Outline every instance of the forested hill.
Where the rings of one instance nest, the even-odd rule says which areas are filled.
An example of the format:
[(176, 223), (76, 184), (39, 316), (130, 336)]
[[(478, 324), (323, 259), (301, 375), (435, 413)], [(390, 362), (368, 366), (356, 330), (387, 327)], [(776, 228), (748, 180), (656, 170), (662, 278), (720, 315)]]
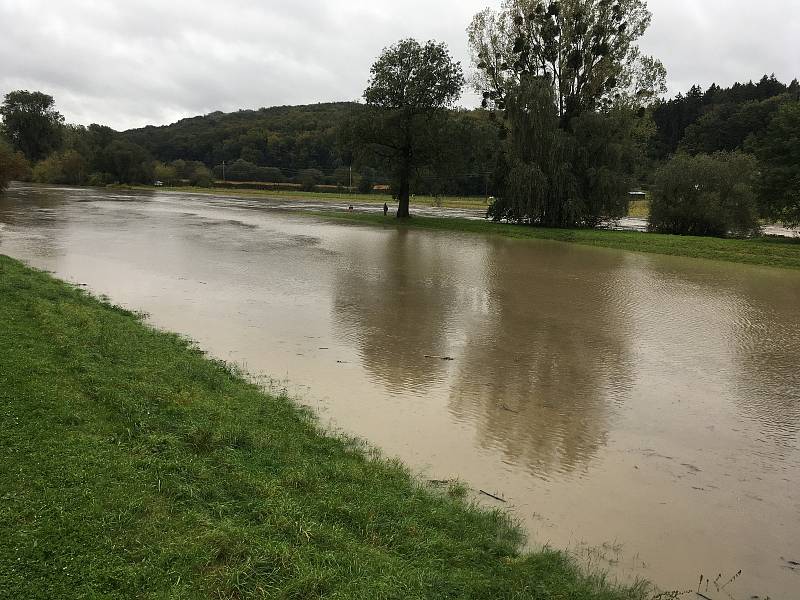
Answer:
[[(126, 142), (140, 148), (155, 160), (168, 165), (176, 161), (201, 164), (212, 170), (215, 178), (243, 182), (290, 182), (310, 187), (318, 183), (341, 186), (360, 185), (368, 192), (372, 183), (388, 183), (390, 179), (376, 164), (374, 168), (353, 160), (353, 151), (345, 136), (346, 127), (363, 104), (341, 102), (298, 106), (284, 106), (226, 113), (218, 112), (183, 120), (168, 126), (150, 126), (118, 134)], [(444, 193), (478, 195), (488, 192), (488, 176), (499, 139), (486, 111), (458, 109), (454, 113), (448, 131), (448, 139), (456, 150), (439, 173), (421, 171), (415, 174), (415, 189), (422, 193)], [(169, 176), (156, 174), (159, 179), (168, 180)]]
[(171, 125), (160, 127), (149, 126), (141, 129), (130, 130), (122, 134), (126, 139), (143, 147), (156, 159), (165, 162), (181, 159), (202, 162), (211, 168), (225, 161), (229, 164), (239, 159), (261, 166), (277, 167), (287, 171), (308, 168), (330, 171), (347, 163), (341, 152), (337, 138), (340, 125), (351, 115), (358, 105), (354, 103), (325, 103), (302, 106), (285, 106), (240, 111), (229, 113), (215, 112), (207, 115), (184, 119)]
[[(48, 96), (52, 122), (47, 136), (38, 135), (36, 152), (18, 145), (12, 148), (26, 155), (17, 177), (46, 183), (104, 185), (114, 183), (151, 183), (157, 179), (171, 185), (212, 185), (215, 180), (300, 185), (311, 190), (320, 185), (346, 187), (351, 185), (367, 192), (376, 184), (391, 184), (391, 169), (376, 156), (353, 156), (354, 145), (346, 140), (361, 104), (347, 102), (265, 108), (228, 113), (216, 112), (160, 127), (151, 126), (119, 133), (103, 126), (63, 125), (63, 117), (53, 110), (54, 100)], [(800, 84), (796, 79), (787, 84), (767, 75), (757, 82), (737, 83), (727, 89), (714, 85), (704, 91), (697, 85), (684, 94), (657, 103), (651, 112), (655, 127), (649, 143), (646, 161), (636, 147), (633, 185), (649, 186), (660, 164), (679, 151), (692, 155), (741, 150), (756, 157), (771, 186), (764, 194), (793, 194), (797, 161), (787, 145), (796, 135), (795, 123), (800, 110)], [(487, 110), (456, 110), (441, 138), (447, 146), (430, 150), (437, 168), (418, 169), (413, 182), (414, 194), (499, 195), (507, 169), (501, 153), (506, 147), (497, 115)], [(18, 91), (6, 97), (28, 99), (37, 95)]]
[(773, 76), (765, 76), (759, 82), (737, 83), (728, 88), (722, 88), (714, 84), (704, 91), (698, 86), (693, 86), (685, 95), (681, 94), (672, 99), (659, 103), (653, 113), (657, 133), (651, 141), (651, 157), (661, 160), (681, 149), (692, 154), (745, 149), (745, 142), (752, 136), (757, 137), (765, 131), (779, 108), (787, 102), (797, 102), (800, 98), (800, 84), (796, 78), (789, 84), (782, 83)]
[[(286, 177), (292, 177), (304, 169), (317, 169), (327, 174), (350, 164), (351, 158), (341, 139), (340, 128), (360, 105), (348, 102), (294, 106), (283, 106), (225, 113), (219, 112), (182, 120), (171, 125), (130, 130), (121, 134), (125, 139), (142, 147), (157, 160), (167, 163), (177, 160), (199, 161), (211, 168), (240, 161), (256, 166), (280, 168)], [(650, 142), (650, 158), (661, 161), (681, 149), (692, 154), (743, 149), (747, 140), (765, 131), (776, 112), (786, 101), (797, 101), (800, 96), (800, 85), (796, 79), (787, 85), (766, 74), (759, 82), (736, 83), (727, 89), (714, 85), (705, 90), (696, 85), (686, 93), (658, 103), (652, 113), (657, 131)], [(466, 119), (466, 125), (476, 125), (476, 120)]]

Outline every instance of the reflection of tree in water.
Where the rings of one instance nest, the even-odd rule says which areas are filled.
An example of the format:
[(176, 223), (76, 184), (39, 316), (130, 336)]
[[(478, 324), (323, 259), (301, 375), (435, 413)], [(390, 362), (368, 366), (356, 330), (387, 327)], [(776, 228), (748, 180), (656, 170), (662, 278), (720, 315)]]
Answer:
[(730, 400), (747, 420), (757, 422), (764, 433), (759, 440), (770, 445), (768, 462), (786, 454), (786, 448), (796, 449), (800, 430), (800, 308), (800, 276), (792, 272), (744, 267), (731, 264), (681, 261), (678, 269), (668, 258), (652, 262), (646, 271), (639, 271), (639, 278), (631, 283), (637, 297), (635, 304), (650, 307), (652, 312), (645, 316), (649, 324), (649, 334), (669, 347), (673, 353), (683, 349), (681, 356), (672, 356), (672, 369), (678, 377), (686, 377), (686, 372), (693, 373), (695, 388), (704, 385), (715, 405)]
[(769, 440), (797, 449), (800, 430), (800, 277), (793, 273), (785, 273), (781, 278), (770, 272), (757, 277), (741, 277), (733, 291), (741, 298), (743, 307), (732, 324), (737, 345), (735, 349), (736, 363), (737, 404), (742, 412), (761, 423)]
[(335, 286), (335, 322), (341, 333), (358, 347), (365, 369), (392, 393), (421, 393), (429, 389), (446, 374), (447, 366), (443, 361), (427, 359), (425, 355), (443, 356), (449, 351), (448, 320), (456, 291), (455, 285), (449, 275), (452, 264), (447, 245), (438, 237), (417, 235), (400, 230), (388, 240), (384, 238), (377, 242), (373, 239), (353, 236), (346, 251), (351, 264), (338, 271)]
[(57, 254), (62, 231), (66, 220), (62, 213), (67, 204), (67, 192), (61, 189), (46, 187), (12, 187), (0, 196), (0, 246), (6, 243), (18, 244), (31, 249), (36, 256), (52, 256)]
[(526, 467), (539, 476), (555, 471), (572, 471), (587, 463), (606, 440), (609, 416), (614, 400), (621, 401), (629, 387), (628, 347), (617, 298), (618, 283), (614, 281), (618, 259), (617, 255), (551, 246), (537, 247), (535, 251), (518, 244), (498, 243), (491, 259), (495, 266), (488, 278), (489, 303), (469, 331), (465, 351), (459, 362), (457, 381), (451, 392), (450, 407), (457, 419), (477, 420), (481, 443), (502, 449), (509, 461)]

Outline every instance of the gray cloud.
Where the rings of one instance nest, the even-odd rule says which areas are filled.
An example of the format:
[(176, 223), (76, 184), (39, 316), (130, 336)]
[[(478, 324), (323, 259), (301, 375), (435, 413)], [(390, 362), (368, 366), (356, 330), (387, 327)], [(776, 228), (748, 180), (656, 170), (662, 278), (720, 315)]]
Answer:
[[(148, 124), (166, 124), (182, 117), (222, 110), (360, 98), (370, 66), (383, 47), (405, 36), (446, 41), (455, 57), (469, 67), (465, 29), (473, 14), (488, 4), (482, 0), (398, 1), (385, 0), (329, 2), (318, 0), (230, 0), (226, 2), (142, 0), (119, 2), (96, 0), (0, 0), (0, 20), (5, 26), (0, 42), (0, 93), (18, 88), (37, 89), (53, 94), (68, 121), (82, 123), (101, 122), (121, 129)], [(800, 9), (793, 1), (763, 0), (757, 4), (736, 0), (650, 0), (655, 22), (642, 43), (644, 50), (662, 59), (668, 67), (671, 92), (683, 91), (695, 82), (705, 85), (715, 82), (724, 85), (774, 72), (785, 81), (799, 74), (800, 56), (794, 36), (800, 28)], [(475, 96), (467, 93), (463, 101), (466, 106), (475, 104)]]

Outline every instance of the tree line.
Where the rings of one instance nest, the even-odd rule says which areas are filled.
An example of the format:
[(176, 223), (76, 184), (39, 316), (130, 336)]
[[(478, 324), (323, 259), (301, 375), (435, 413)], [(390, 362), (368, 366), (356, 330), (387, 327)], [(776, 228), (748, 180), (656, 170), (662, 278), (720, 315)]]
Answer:
[[(107, 127), (66, 125), (49, 95), (18, 90), (7, 94), (0, 110), (4, 142), (0, 149), (0, 172), (13, 177), (68, 184), (153, 183), (208, 186), (220, 181), (289, 184), (311, 190), (324, 185), (370, 192), (377, 183), (387, 184), (400, 202), (398, 216), (406, 217), (411, 194), (492, 195), (489, 218), (547, 227), (591, 227), (627, 214), (630, 189), (647, 189), (651, 196), (650, 226), (653, 231), (710, 235), (752, 235), (764, 218), (795, 224), (800, 223), (800, 151), (796, 132), (800, 129), (800, 83), (782, 83), (774, 75), (725, 88), (693, 86), (687, 93), (664, 100), (666, 71), (658, 59), (643, 55), (637, 44), (652, 20), (645, 0), (505, 0), (499, 9), (486, 9), (475, 15), (467, 30), (474, 71), (469, 80), (442, 43), (402, 40), (384, 49), (370, 71), (362, 103), (334, 103), (208, 114), (164, 126), (117, 132)], [(466, 84), (482, 94), (481, 108), (469, 111), (454, 106)]]

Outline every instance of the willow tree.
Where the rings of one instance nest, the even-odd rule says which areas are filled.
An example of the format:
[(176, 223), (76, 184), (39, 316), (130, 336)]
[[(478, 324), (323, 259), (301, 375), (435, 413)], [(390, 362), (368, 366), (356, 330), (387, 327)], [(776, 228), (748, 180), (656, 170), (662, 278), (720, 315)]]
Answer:
[(483, 107), (500, 116), (500, 132), (510, 134), (504, 171), (498, 183), (503, 192), (489, 213), (496, 219), (505, 219), (555, 227), (594, 226), (604, 219), (623, 216), (627, 207), (627, 189), (648, 130), (644, 107), (665, 91), (663, 66), (656, 60), (642, 55), (635, 43), (648, 27), (651, 17), (644, 0), (568, 0), (548, 2), (541, 0), (506, 0), (500, 11), (484, 10), (475, 16), (468, 31), (471, 50), (477, 71), (472, 84), (483, 93)]
[(360, 143), (386, 162), (393, 175), (393, 182), (399, 201), (397, 218), (409, 217), (410, 183), (415, 170), (435, 163), (439, 157), (438, 149), (446, 127), (447, 111), (460, 96), (464, 81), (460, 63), (453, 61), (445, 45), (431, 41), (423, 45), (412, 39), (405, 39), (384, 50), (372, 67), (368, 86), (364, 93), (368, 111), (359, 128)]
[(595, 111), (622, 102), (632, 105), (643, 105), (665, 91), (665, 69), (658, 60), (642, 55), (636, 43), (650, 25), (651, 17), (645, 0), (567, 0), (547, 2), (543, 0), (505, 0), (500, 11), (486, 9), (475, 16), (468, 30), (471, 53), (479, 72), (472, 82), (484, 95), (484, 106), (503, 109), (508, 93), (521, 84), (524, 77), (539, 77), (552, 84), (555, 104), (562, 128), (569, 128), (571, 119), (587, 111)]

